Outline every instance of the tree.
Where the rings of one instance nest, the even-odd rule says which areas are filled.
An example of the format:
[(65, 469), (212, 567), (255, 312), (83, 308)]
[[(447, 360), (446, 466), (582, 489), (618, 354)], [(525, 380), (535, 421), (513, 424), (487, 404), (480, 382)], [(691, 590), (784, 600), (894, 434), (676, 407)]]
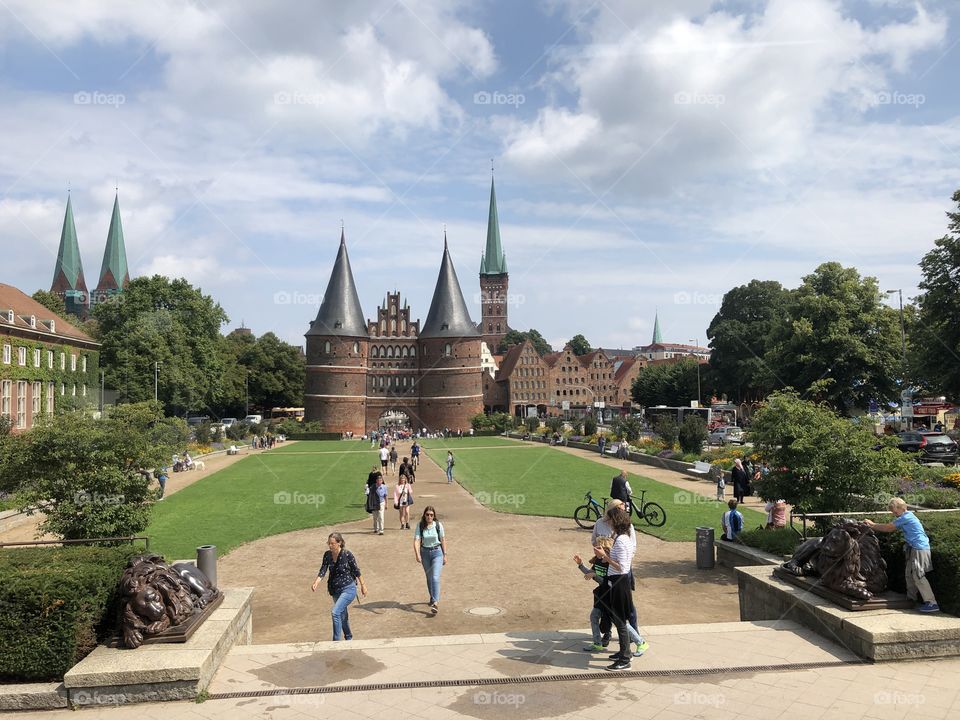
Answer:
[(765, 499), (783, 498), (798, 511), (815, 512), (842, 512), (861, 508), (863, 501), (886, 491), (885, 479), (908, 474), (911, 462), (897, 449), (895, 437), (878, 440), (871, 430), (840, 417), (826, 405), (803, 399), (790, 389), (770, 395), (754, 416), (750, 431), (756, 453), (770, 465), (772, 471), (758, 482), (757, 492)]
[(656, 420), (655, 431), (665, 444), (667, 449), (672, 449), (677, 442), (680, 428), (675, 418), (668, 415), (662, 415)]
[(553, 351), (552, 348), (536, 329), (530, 329), (529, 331), (523, 332), (515, 330), (510, 330), (502, 339), (498, 347), (497, 353), (504, 353), (511, 347), (520, 343), (529, 338), (538, 354), (542, 356)]
[(918, 286), (922, 292), (917, 299), (918, 309), (917, 323), (910, 335), (911, 345), (916, 348), (917, 369), (931, 387), (953, 398), (960, 398), (960, 292), (960, 189), (951, 198), (959, 206), (956, 212), (948, 212), (948, 233), (936, 241), (934, 248), (925, 255), (920, 263), (922, 279)]
[(502, 434), (517, 427), (516, 419), (512, 414), (499, 412), (501, 413), (493, 413), (490, 417), (497, 432)]
[(472, 428), (476, 431), (488, 430), (493, 429), (494, 425), (492, 417), (483, 413), (479, 413), (470, 418)]
[(564, 422), (562, 417), (556, 416), (551, 416), (546, 419), (545, 424), (550, 431), (554, 433), (559, 433), (563, 428)]
[(586, 415), (583, 420), (584, 434), (588, 436), (594, 435), (597, 431), (597, 422), (593, 415)]
[(137, 402), (154, 398), (155, 363), (159, 362), (158, 395), (168, 414), (184, 414), (189, 410), (209, 407), (218, 395), (223, 371), (223, 363), (220, 351), (220, 326), (229, 320), (220, 305), (182, 279), (170, 280), (161, 276), (135, 278), (115, 301), (98, 304), (94, 310), (102, 345), (101, 364), (106, 374), (106, 384), (115, 389), (121, 402)]
[(96, 420), (86, 413), (77, 411), (44, 417), (32, 430), (7, 439), (0, 485), (14, 485), (18, 507), (30, 513), (42, 512), (46, 515), (38, 530), (68, 539), (129, 535), (142, 532), (148, 524), (152, 497), (144, 470), (168, 464), (171, 454), (185, 446), (188, 434), (183, 420), (164, 417), (159, 403), (149, 402), (111, 407), (102, 419)]
[(842, 414), (849, 415), (855, 408), (866, 408), (870, 400), (889, 401), (898, 397), (896, 369), (900, 367), (900, 333), (898, 313), (883, 302), (876, 278), (862, 278), (854, 268), (843, 268), (838, 262), (821, 264), (812, 274), (803, 278), (802, 286), (791, 293), (787, 306), (787, 320), (774, 328), (771, 347), (766, 360), (779, 383), (807, 392), (819, 381), (830, 381), (820, 385), (824, 400)]
[(540, 422), (540, 418), (533, 416), (529, 417), (524, 420), (527, 430), (531, 433), (535, 432), (539, 428)]
[(631, 392), (634, 401), (645, 407), (660, 405), (674, 406), (689, 405), (689, 401), (698, 397), (697, 393), (698, 385), (697, 377), (698, 367), (698, 360), (691, 358), (686, 358), (676, 363), (660, 363), (642, 368), (633, 383)]
[(614, 419), (611, 425), (613, 431), (619, 437), (628, 441), (636, 440), (639, 437), (642, 430), (642, 424), (640, 419), (631, 415), (619, 417)]
[(706, 442), (708, 433), (706, 423), (704, 419), (698, 415), (692, 413), (685, 416), (679, 428), (678, 435), (679, 444), (684, 453), (700, 453), (703, 448), (703, 443)]
[(582, 356), (588, 354), (592, 350), (586, 338), (582, 334), (578, 334), (569, 340), (569, 345), (573, 353), (578, 356)]
[(42, 305), (59, 317), (69, 322), (73, 323), (78, 322), (76, 318), (69, 315), (66, 310), (64, 299), (55, 293), (38, 289), (30, 298)]
[(733, 288), (724, 295), (720, 309), (707, 330), (711, 351), (709, 364), (713, 380), (717, 391), (739, 401), (753, 401), (761, 399), (776, 386), (776, 379), (766, 361), (771, 336), (774, 328), (781, 326), (785, 321), (790, 292), (774, 281), (752, 280), (749, 284)]

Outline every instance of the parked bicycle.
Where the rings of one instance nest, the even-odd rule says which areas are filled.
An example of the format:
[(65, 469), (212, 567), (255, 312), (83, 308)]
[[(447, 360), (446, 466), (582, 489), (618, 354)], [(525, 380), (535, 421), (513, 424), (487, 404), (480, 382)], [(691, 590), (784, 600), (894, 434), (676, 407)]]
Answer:
[[(634, 496), (630, 495), (630, 502), (628, 508), (631, 515), (635, 515), (652, 527), (662, 527), (666, 521), (666, 514), (662, 506), (655, 502), (645, 502), (645, 490), (641, 489), (639, 500)], [(604, 514), (607, 498), (603, 498), (603, 502), (599, 502), (592, 497), (592, 493), (588, 491), (585, 496), (586, 503), (578, 507), (574, 512), (573, 517), (578, 526), (584, 529), (592, 530), (596, 522)]]

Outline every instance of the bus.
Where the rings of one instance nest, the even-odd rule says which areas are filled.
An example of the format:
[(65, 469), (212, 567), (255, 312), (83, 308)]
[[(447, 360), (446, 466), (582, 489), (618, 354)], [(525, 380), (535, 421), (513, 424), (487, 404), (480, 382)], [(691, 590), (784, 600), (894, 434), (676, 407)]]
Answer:
[(721, 406), (709, 407), (697, 407), (681, 406), (677, 407), (665, 406), (656, 406), (644, 408), (644, 419), (652, 429), (656, 426), (657, 419), (663, 416), (670, 416), (680, 425), (688, 415), (696, 415), (702, 418), (709, 430), (722, 426), (732, 426), (737, 425), (737, 411), (735, 406), (726, 404)]
[(284, 419), (293, 419), (298, 422), (302, 422), (304, 417), (305, 411), (304, 407), (276, 407), (271, 409), (268, 417), (271, 422), (278, 422)]

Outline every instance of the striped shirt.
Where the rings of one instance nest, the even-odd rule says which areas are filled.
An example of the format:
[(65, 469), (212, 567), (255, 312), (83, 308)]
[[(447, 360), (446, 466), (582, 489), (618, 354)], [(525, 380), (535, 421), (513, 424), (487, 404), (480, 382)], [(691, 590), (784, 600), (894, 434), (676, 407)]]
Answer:
[[(618, 535), (615, 540), (612, 548), (609, 554), (612, 561), (608, 571), (608, 575), (625, 575), (630, 573), (634, 554), (636, 549), (635, 541), (631, 541), (630, 535)], [(613, 564), (615, 562), (621, 569), (616, 569)]]

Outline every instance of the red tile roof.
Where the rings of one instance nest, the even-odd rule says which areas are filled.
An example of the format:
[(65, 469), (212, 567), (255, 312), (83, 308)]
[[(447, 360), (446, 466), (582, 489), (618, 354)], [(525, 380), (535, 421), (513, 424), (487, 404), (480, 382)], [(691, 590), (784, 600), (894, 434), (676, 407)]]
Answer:
[[(70, 323), (57, 315), (15, 287), (0, 283), (0, 329), (13, 327), (46, 336), (54, 335), (61, 338), (76, 340), (92, 343), (96, 342), (91, 337)], [(14, 323), (7, 322), (7, 310), (14, 310)], [(32, 328), (29, 321), (31, 316), (36, 317), (36, 327)], [(55, 324), (55, 331), (51, 333), (49, 323), (52, 319)]]

